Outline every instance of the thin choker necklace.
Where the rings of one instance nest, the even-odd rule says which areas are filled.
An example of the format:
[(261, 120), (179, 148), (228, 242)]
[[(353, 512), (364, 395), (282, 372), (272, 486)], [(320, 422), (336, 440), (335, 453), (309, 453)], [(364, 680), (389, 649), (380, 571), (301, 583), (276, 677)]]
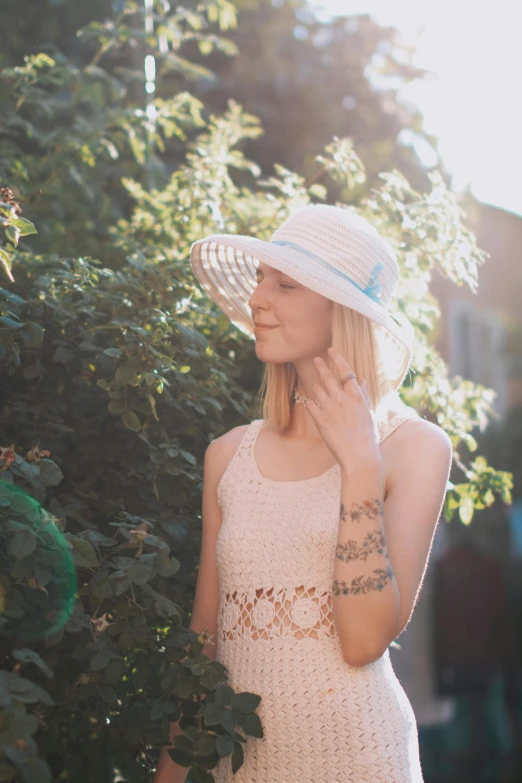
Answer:
[(308, 398), (300, 393), (296, 387), (294, 395), (294, 400), (295, 402), (305, 404), (308, 399)]

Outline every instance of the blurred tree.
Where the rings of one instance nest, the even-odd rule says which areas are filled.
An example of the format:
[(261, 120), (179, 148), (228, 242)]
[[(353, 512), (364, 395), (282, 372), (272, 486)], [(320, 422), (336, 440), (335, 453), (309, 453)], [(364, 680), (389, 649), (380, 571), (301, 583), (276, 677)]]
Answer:
[(103, 18), (123, 4), (117, 0), (91, 0), (87, 3), (73, 0), (3, 0), (0, 6), (0, 65), (21, 65), (24, 56), (57, 48), (64, 53), (74, 58), (82, 54), (83, 49), (75, 33), (95, 18)]
[[(422, 117), (416, 106), (401, 102), (399, 92), (409, 81), (425, 78), (428, 72), (410, 64), (411, 48), (401, 42), (399, 33), (392, 27), (384, 28), (375, 23), (370, 16), (340, 16), (327, 23), (319, 23), (305, 0), (283, 0), (277, 4), (267, 0), (237, 0), (239, 26), (228, 35), (239, 48), (238, 57), (226, 58), (219, 54), (210, 55), (207, 62), (218, 79), (199, 83), (197, 93), (204, 98), (206, 107), (222, 111), (231, 96), (260, 118), (264, 131), (262, 144), (250, 142), (245, 147), (246, 155), (254, 154), (266, 174), (275, 162), (299, 171), (307, 178), (317, 175), (315, 156), (318, 144), (321, 148), (334, 136), (351, 137), (365, 166), (367, 180), (358, 189), (341, 193), (325, 180), (332, 196), (355, 199), (375, 185), (380, 171), (398, 168), (416, 188), (426, 189), (429, 185), (425, 169), (411, 145), (413, 140), (433, 148), (434, 165), (437, 160), (436, 139), (425, 132)], [(165, 95), (176, 89), (175, 82), (166, 77), (160, 88)], [(195, 49), (190, 55), (198, 59)]]
[[(324, 146), (333, 136), (351, 137), (366, 168), (367, 180), (350, 191), (340, 192), (336, 184), (324, 179), (332, 198), (355, 201), (377, 183), (379, 171), (399, 169), (415, 189), (429, 188), (425, 167), (415, 152), (414, 143), (433, 148), (433, 158), (440, 170), (436, 138), (424, 132), (422, 117), (416, 106), (401, 102), (400, 89), (412, 80), (425, 78), (428, 72), (410, 64), (411, 48), (402, 42), (394, 27), (381, 27), (368, 16), (337, 16), (327, 23), (319, 23), (305, 0), (235, 0), (239, 25), (226, 33), (231, 47), (217, 47), (210, 36), (206, 41), (184, 39), (184, 50), (189, 61), (211, 70), (204, 75), (195, 67), (191, 74), (165, 66), (157, 76), (157, 94), (166, 99), (186, 87), (186, 77), (190, 75), (192, 94), (205, 101), (205, 111), (222, 112), (232, 97), (260, 119), (264, 132), (262, 145), (246, 141), (243, 149), (247, 156), (255, 155), (263, 173), (271, 172), (274, 162), (303, 173), (306, 179), (320, 177), (315, 160), (316, 149)], [(84, 44), (75, 36), (75, 30), (89, 21), (118, 10), (121, 0), (95, 0), (88, 4), (62, 0), (5, 0), (0, 11), (0, 62), (19, 63), (23, 54), (41, 49), (42, 42), (49, 48), (56, 47), (79, 63), (87, 55)], [(183, 147), (174, 139), (167, 143), (166, 159), (174, 169), (183, 157)], [(135, 47), (125, 55), (138, 70), (145, 50)], [(250, 182), (247, 175), (236, 174), (237, 182)], [(193, 0), (184, 6), (195, 9), (199, 3)]]

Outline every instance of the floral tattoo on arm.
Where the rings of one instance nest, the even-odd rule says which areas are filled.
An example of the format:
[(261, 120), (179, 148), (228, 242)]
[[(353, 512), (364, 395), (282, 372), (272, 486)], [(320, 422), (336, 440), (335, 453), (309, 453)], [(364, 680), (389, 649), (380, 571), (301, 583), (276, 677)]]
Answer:
[(384, 504), (379, 498), (365, 500), (362, 504), (354, 503), (351, 512), (347, 510), (343, 503), (341, 503), (340, 512), (340, 519), (345, 522), (348, 517), (353, 521), (359, 521), (365, 516), (370, 519), (374, 519), (378, 518), (384, 514)]
[(336, 595), (360, 594), (369, 592), (375, 590), (381, 591), (385, 586), (393, 577), (393, 573), (391, 565), (386, 569), (375, 569), (371, 575), (366, 576), (362, 575), (351, 580), (350, 585), (345, 581), (338, 582), (337, 580), (334, 580), (334, 585), (333, 594)]
[[(383, 555), (388, 562), (387, 568), (378, 568), (373, 570), (371, 574), (366, 574), (353, 578), (350, 582), (334, 580), (333, 589), (334, 595), (362, 594), (375, 590), (381, 591), (391, 580), (394, 574), (391, 566), (382, 529), (377, 528), (368, 532), (362, 542), (351, 539), (345, 543), (337, 544), (335, 556), (341, 561), (348, 562), (359, 560), (366, 561), (371, 553)], [(341, 521), (350, 520), (354, 522), (358, 522), (365, 517), (371, 520), (380, 519), (384, 512), (384, 504), (379, 498), (371, 498), (360, 504), (354, 503), (350, 512), (341, 502), (340, 513)]]
[(367, 560), (368, 556), (373, 552), (386, 555), (386, 547), (384, 535), (381, 530), (376, 529), (367, 533), (363, 542), (359, 543), (354, 540), (350, 540), (346, 543), (338, 544), (336, 548), (336, 558), (346, 562), (358, 559)]

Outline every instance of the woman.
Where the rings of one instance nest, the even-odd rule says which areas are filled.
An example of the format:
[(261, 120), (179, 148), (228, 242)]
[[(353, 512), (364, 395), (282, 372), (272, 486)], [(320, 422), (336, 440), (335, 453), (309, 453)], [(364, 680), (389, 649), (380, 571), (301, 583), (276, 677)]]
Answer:
[[(263, 416), (212, 441), (205, 454), (203, 504), (203, 544), (191, 629), (209, 632), (216, 641), (213, 656), (227, 667), (232, 688), (259, 694), (263, 738), (247, 738), (243, 766), (233, 775), (230, 756), (222, 758), (213, 773), (217, 783), (418, 783), (422, 780), (415, 715), (391, 665), (388, 647), (408, 623), (426, 566), (435, 527), (441, 513), (452, 456), (451, 441), (445, 432), (402, 404), (398, 392), (412, 359), (412, 328), (407, 320), (387, 308), (400, 273), (394, 251), (367, 220), (343, 206), (316, 205), (297, 210), (273, 235), (270, 242), (245, 236), (213, 235), (193, 244), (190, 263), (203, 288), (241, 330), (256, 337), (256, 355), (266, 366), (261, 392)], [(163, 753), (155, 783), (176, 783), (187, 775)]]

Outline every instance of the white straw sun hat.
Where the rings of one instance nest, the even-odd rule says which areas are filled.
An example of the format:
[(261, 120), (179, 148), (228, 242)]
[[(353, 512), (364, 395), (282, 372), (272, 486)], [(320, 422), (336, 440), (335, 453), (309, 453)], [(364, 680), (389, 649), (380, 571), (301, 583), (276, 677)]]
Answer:
[(413, 326), (402, 313), (390, 311), (388, 306), (399, 277), (399, 268), (394, 250), (370, 222), (349, 208), (322, 204), (303, 207), (293, 214), (273, 233), (270, 242), (246, 235), (213, 234), (195, 242), (191, 249), (191, 266), (203, 289), (243, 333), (253, 337), (254, 324), (248, 302), (256, 286), (256, 267), (259, 260), (323, 296), (359, 312), (371, 319), (383, 365), (381, 369), (393, 389), (399, 389), (411, 363), (414, 335)]

